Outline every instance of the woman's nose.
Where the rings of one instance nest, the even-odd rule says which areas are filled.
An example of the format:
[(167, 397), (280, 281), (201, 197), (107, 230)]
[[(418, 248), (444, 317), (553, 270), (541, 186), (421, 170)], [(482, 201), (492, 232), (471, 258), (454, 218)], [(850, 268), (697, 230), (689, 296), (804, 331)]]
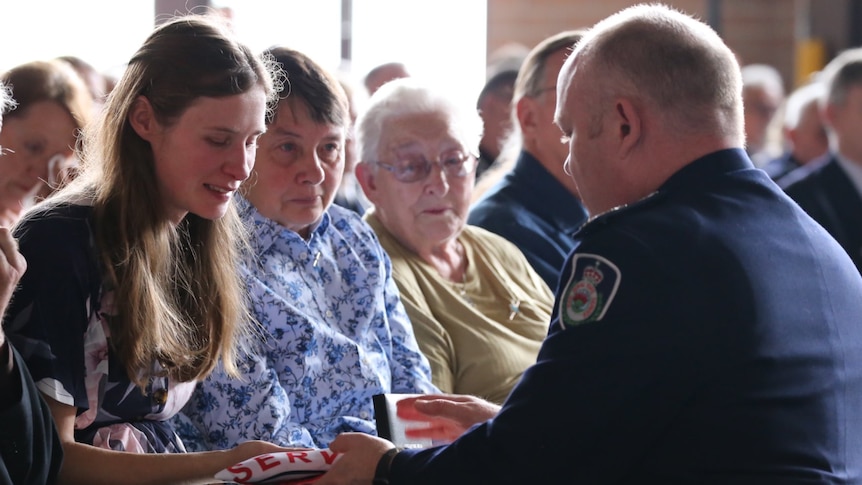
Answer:
[(431, 165), (430, 172), (425, 181), (425, 190), (429, 193), (439, 196), (445, 195), (449, 189), (449, 185), (447, 176), (440, 163), (432, 163)]
[(303, 163), (302, 169), (298, 172), (299, 182), (305, 184), (314, 185), (318, 185), (322, 183), (325, 177), (322, 162), (316, 153), (313, 153), (306, 157)]
[(230, 160), (225, 165), (225, 172), (236, 180), (243, 181), (249, 177), (255, 162), (256, 150), (254, 147), (243, 147), (236, 155), (232, 156)]

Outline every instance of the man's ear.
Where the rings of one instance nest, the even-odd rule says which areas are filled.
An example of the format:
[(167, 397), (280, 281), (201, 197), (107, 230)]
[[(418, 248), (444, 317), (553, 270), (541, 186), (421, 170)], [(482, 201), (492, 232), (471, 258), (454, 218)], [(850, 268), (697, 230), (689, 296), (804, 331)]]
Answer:
[(523, 135), (528, 138), (532, 136), (539, 122), (538, 117), (536, 102), (532, 97), (524, 96), (519, 100), (515, 106), (515, 113)]
[(615, 103), (614, 124), (612, 128), (616, 131), (615, 135), (618, 142), (620, 152), (623, 157), (628, 156), (631, 152), (638, 144), (642, 135), (642, 119), (641, 114), (635, 105), (628, 98), (619, 98)]
[(367, 199), (375, 205), (377, 202), (377, 190), (374, 170), (368, 163), (360, 161), (354, 168), (354, 174)]
[(798, 137), (798, 132), (796, 128), (792, 128), (782, 127), (782, 131), (784, 138), (789, 141), (791, 145), (796, 145)]
[(841, 114), (842, 107), (836, 105), (832, 103), (826, 103), (824, 107), (821, 109), (820, 114), (825, 125), (833, 130), (839, 120), (837, 119)]
[(149, 101), (146, 97), (141, 95), (136, 98), (129, 112), (128, 116), (130, 124), (137, 134), (143, 139), (151, 142), (154, 135), (160, 127), (155, 117), (153, 108)]

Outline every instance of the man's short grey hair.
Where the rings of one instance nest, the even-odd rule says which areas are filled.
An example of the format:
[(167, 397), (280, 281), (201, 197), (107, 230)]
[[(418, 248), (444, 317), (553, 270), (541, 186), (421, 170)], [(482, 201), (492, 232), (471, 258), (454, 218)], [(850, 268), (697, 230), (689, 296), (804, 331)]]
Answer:
[(784, 96), (784, 84), (780, 72), (774, 67), (767, 64), (750, 64), (741, 67), (741, 73), (743, 85), (743, 89), (754, 88), (758, 88), (762, 89), (770, 96), (776, 100), (780, 101)]
[(462, 106), (444, 94), (414, 78), (401, 78), (386, 83), (368, 100), (365, 109), (356, 121), (356, 139), (361, 161), (368, 162), (380, 161), (380, 142), (391, 120), (405, 116), (429, 113), (438, 113), (446, 116), (463, 148), (471, 154), (476, 154), (482, 134), (482, 120), (477, 111), (468, 104)]
[(826, 87), (823, 82), (813, 81), (794, 90), (788, 97), (785, 104), (784, 113), (784, 126), (788, 129), (795, 129), (799, 124), (802, 114), (807, 108), (813, 104), (819, 105), (824, 99), (826, 95)]
[(858, 47), (845, 50), (840, 53), (823, 69), (821, 78), (828, 88), (827, 103), (835, 105), (842, 105), (846, 100), (850, 88), (857, 86), (862, 86), (862, 47)]
[(574, 54), (582, 66), (594, 65), (597, 69), (589, 69), (589, 75), (599, 77), (595, 95), (600, 99), (626, 96), (648, 104), (663, 117), (670, 129), (683, 133), (698, 133), (709, 132), (743, 138), (743, 112), (740, 68), (735, 55), (712, 28), (697, 19), (667, 6), (655, 4), (643, 4), (627, 8), (601, 21), (588, 31), (576, 47)]
[(18, 105), (12, 97), (12, 93), (10, 87), (4, 83), (0, 82), (0, 117), (15, 108)]

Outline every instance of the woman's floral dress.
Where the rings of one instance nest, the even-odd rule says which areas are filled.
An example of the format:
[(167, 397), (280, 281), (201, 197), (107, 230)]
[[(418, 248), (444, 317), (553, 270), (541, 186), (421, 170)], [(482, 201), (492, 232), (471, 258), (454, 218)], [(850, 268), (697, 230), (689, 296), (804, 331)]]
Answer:
[(92, 232), (92, 206), (62, 205), (31, 214), (16, 227), (15, 235), (28, 266), (7, 312), (5, 326), (10, 339), (23, 357), (39, 389), (45, 396), (78, 409), (75, 425), (75, 437), (77, 441), (104, 448), (144, 453), (184, 452), (185, 448), (167, 420), (179, 411), (189, 398), (196, 383), (176, 383), (165, 377), (152, 378), (144, 390), (131, 382), (119, 356), (111, 349), (108, 321), (116, 312), (118, 302), (114, 301), (113, 292), (103, 284)]

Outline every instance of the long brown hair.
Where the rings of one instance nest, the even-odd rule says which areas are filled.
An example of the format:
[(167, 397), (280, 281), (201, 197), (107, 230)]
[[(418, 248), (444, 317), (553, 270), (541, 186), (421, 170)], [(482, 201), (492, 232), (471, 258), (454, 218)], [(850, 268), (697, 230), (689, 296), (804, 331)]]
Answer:
[(151, 145), (137, 135), (127, 119), (137, 96), (146, 96), (159, 122), (168, 125), (176, 121), (196, 98), (234, 96), (262, 86), (274, 102), (274, 64), (235, 41), (223, 26), (206, 16), (179, 17), (157, 27), (129, 62), (128, 67), (107, 100), (101, 119), (86, 134), (84, 145), (84, 171), (64, 198), (69, 201), (82, 191), (94, 202), (95, 240), (105, 269), (105, 289), (114, 289), (117, 315), (109, 321), (112, 347), (122, 359), (129, 377), (141, 387), (154, 372), (154, 362), (160, 363), (170, 377), (183, 381), (204, 378), (221, 358), (226, 369), (234, 375), (237, 348), (250, 319), (246, 310), (245, 291), (237, 271), (238, 254), (245, 234), (233, 203), (224, 217), (211, 221), (190, 213), (176, 226), (171, 223), (162, 201), (155, 172)]

